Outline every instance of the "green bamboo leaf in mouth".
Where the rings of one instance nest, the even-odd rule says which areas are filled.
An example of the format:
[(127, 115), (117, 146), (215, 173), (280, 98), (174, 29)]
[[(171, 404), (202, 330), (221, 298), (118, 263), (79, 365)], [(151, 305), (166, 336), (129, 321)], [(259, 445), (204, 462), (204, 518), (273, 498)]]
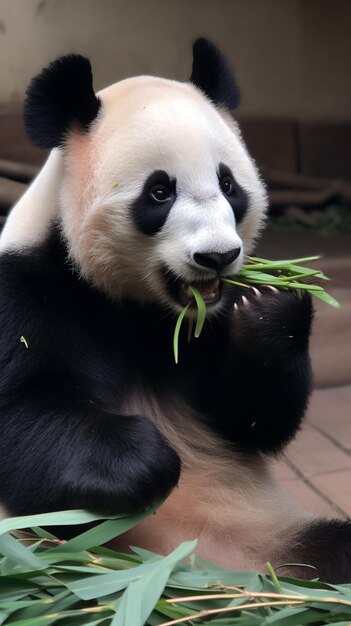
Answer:
[(173, 343), (174, 355), (175, 363), (178, 364), (179, 350), (179, 336), (182, 323), (185, 316), (189, 308), (191, 303), (188, 303), (183, 309), (179, 315), (177, 319), (175, 328), (174, 332)]
[(198, 290), (191, 286), (190, 287), (195, 299), (197, 307), (197, 319), (194, 334), (195, 338), (199, 337), (202, 331), (206, 316), (206, 305), (203, 299)]

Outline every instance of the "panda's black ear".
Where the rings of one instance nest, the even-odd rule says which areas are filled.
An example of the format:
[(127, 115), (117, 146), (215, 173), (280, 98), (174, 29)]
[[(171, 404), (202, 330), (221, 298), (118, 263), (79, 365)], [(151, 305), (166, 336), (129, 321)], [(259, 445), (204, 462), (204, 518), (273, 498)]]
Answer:
[(57, 59), (33, 79), (28, 89), (24, 109), (24, 119), (26, 130), (33, 144), (41, 148), (52, 148), (61, 145), (64, 141), (68, 131), (74, 123), (81, 127), (84, 132), (97, 116), (101, 104), (94, 92), (91, 66), (89, 60), (79, 55), (69, 55)]
[(190, 82), (200, 89), (211, 99), (214, 104), (224, 106), (229, 109), (233, 109), (238, 106), (240, 99), (240, 91), (237, 85), (235, 77), (230, 68), (227, 59), (219, 50), (216, 46), (206, 39), (200, 38), (193, 43), (193, 60), (192, 73), (190, 78)]

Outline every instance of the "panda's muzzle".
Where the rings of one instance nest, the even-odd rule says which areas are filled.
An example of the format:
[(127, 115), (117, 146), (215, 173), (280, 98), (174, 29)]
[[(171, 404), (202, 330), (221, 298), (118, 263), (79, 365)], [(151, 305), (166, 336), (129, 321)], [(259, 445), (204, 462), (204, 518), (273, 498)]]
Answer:
[[(218, 302), (221, 298), (222, 292), (220, 279), (215, 278), (195, 280), (190, 283), (180, 283), (180, 300), (182, 304), (186, 304), (194, 299), (192, 288), (196, 288), (202, 297), (206, 304), (210, 304)], [(224, 253), (214, 252), (202, 252), (194, 253), (193, 259), (198, 266), (215, 271), (218, 275), (234, 261), (239, 257), (241, 251), (240, 247), (230, 250)]]
[(224, 253), (215, 252), (203, 253), (196, 253), (192, 256), (196, 264), (202, 267), (213, 269), (217, 272), (221, 272), (224, 268), (231, 264), (233, 261), (237, 259), (241, 252), (241, 248), (239, 247), (228, 251)]
[[(167, 271), (164, 276), (168, 290), (172, 298), (183, 306), (194, 300), (193, 287), (199, 292), (205, 303), (209, 305), (217, 303), (221, 299), (223, 287), (223, 283), (218, 278), (229, 265), (238, 258), (241, 252), (241, 248), (239, 247), (230, 250), (224, 253), (214, 252), (198, 252), (193, 254), (191, 268), (192, 272), (196, 271), (197, 277), (188, 281), (177, 277)], [(210, 270), (211, 278), (207, 275)], [(208, 270), (206, 277), (204, 270)], [(200, 276), (203, 272), (203, 277)]]

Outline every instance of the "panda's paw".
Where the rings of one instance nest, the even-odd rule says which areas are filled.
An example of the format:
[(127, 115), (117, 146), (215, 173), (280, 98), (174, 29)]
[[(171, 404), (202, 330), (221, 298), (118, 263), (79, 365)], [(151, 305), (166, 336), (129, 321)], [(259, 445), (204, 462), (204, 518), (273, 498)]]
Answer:
[(64, 499), (69, 498), (68, 507), (93, 509), (116, 513), (130, 513), (142, 511), (150, 507), (156, 502), (164, 499), (177, 484), (180, 473), (180, 459), (175, 451), (148, 418), (141, 416), (125, 416), (115, 418), (115, 423), (110, 418), (107, 424), (100, 423), (98, 431), (95, 424), (93, 439), (88, 440), (66, 466), (59, 487), (64, 494)]
[(261, 288), (253, 287), (244, 291), (233, 305), (231, 313), (231, 336), (234, 344), (258, 357), (277, 356), (282, 353), (289, 353), (307, 349), (313, 313), (311, 298), (307, 291), (297, 296), (291, 292), (278, 290), (274, 287), (266, 286)]

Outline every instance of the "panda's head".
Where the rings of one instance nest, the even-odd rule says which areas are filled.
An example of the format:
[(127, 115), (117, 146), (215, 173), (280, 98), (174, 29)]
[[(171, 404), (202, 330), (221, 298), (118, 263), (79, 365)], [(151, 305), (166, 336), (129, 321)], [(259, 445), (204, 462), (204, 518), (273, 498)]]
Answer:
[(123, 80), (94, 95), (90, 63), (82, 57), (74, 55), (58, 59), (33, 80), (28, 92), (25, 113), (26, 128), (34, 144), (48, 148), (59, 147), (63, 153), (64, 170), (60, 184), (60, 219), (72, 260), (83, 276), (115, 299), (132, 298), (142, 302), (158, 301), (178, 312), (191, 298), (190, 284), (198, 289), (209, 306), (209, 312), (218, 310), (223, 299), (223, 285), (217, 278), (235, 274), (250, 250), (262, 224), (266, 208), (266, 193), (230, 113), (239, 102), (239, 92), (226, 60), (217, 48), (204, 39), (195, 41), (192, 75), (188, 83), (145, 76)]

